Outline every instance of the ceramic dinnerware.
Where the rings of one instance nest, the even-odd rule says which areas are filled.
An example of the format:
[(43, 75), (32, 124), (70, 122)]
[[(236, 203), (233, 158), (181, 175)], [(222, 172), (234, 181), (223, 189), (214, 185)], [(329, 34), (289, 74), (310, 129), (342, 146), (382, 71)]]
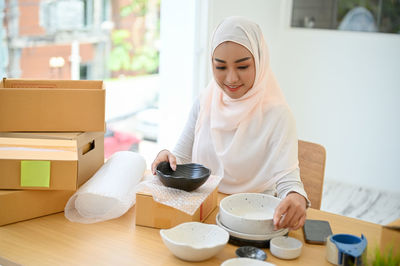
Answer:
[(270, 195), (259, 193), (239, 193), (228, 196), (221, 200), (220, 205), (220, 216), (219, 218), (221, 223), (228, 228), (237, 232), (248, 234), (266, 235), (274, 232), (273, 220), (273, 216), (275, 209), (279, 204), (281, 200)]
[(242, 247), (237, 248), (235, 252), (238, 257), (245, 257), (253, 259), (264, 261), (267, 257), (266, 253), (263, 250), (253, 246), (242, 246)]
[(284, 259), (294, 259), (300, 256), (302, 250), (302, 246), (303, 246), (302, 242), (297, 239), (292, 237), (280, 236), (281, 237), (276, 237), (270, 240), (270, 250), (271, 254), (279, 258)]
[(269, 263), (264, 261), (247, 258), (233, 258), (225, 261), (220, 265), (223, 266), (250, 266), (248, 265), (255, 266), (273, 266), (276, 264)]
[(238, 232), (227, 227), (223, 224), (221, 223), (220, 218), (220, 214), (218, 213), (216, 217), (216, 224), (229, 233), (229, 235), (239, 239), (257, 241), (262, 241), (269, 240), (273, 238), (278, 236), (282, 236), (288, 233), (288, 229), (282, 229), (275, 231), (272, 232), (268, 234), (247, 234), (239, 232)]
[(162, 183), (166, 186), (175, 188), (187, 191), (192, 191), (198, 188), (205, 183), (211, 174), (211, 170), (200, 164), (191, 163), (189, 164), (178, 164), (176, 170), (174, 171), (170, 168), (169, 162), (162, 162), (157, 166), (156, 171), (157, 175)]
[(178, 225), (170, 229), (161, 229), (160, 234), (164, 243), (171, 252), (177, 257), (183, 260), (190, 261), (201, 261), (206, 260), (212, 257), (222, 250), (227, 243), (230, 235), (224, 230), (216, 225), (200, 223), (201, 222), (186, 222)]

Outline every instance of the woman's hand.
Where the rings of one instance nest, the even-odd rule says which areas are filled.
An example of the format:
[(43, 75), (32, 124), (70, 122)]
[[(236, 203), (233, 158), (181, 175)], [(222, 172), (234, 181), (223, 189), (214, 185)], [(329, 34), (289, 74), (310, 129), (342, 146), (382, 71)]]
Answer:
[(153, 162), (151, 166), (152, 174), (155, 175), (156, 173), (156, 169), (159, 163), (163, 162), (165, 161), (170, 163), (170, 166), (174, 172), (176, 169), (176, 158), (170, 151), (163, 149), (165, 150), (160, 151), (157, 156)]
[(274, 223), (274, 229), (277, 230), (283, 228), (288, 228), (292, 230), (296, 230), (300, 228), (304, 225), (306, 218), (306, 207), (307, 203), (305, 198), (301, 195), (295, 192), (290, 192), (281, 202), (275, 210), (273, 219)]

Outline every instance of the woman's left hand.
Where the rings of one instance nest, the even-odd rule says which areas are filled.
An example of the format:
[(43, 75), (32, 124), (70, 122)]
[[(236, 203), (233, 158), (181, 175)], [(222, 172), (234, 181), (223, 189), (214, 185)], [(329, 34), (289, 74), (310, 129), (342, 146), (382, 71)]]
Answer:
[(273, 219), (274, 225), (274, 229), (278, 230), (282, 228), (288, 228), (292, 230), (296, 230), (300, 228), (304, 225), (306, 218), (306, 207), (307, 203), (305, 198), (301, 195), (295, 192), (290, 192), (281, 202), (277, 207), (275, 211)]

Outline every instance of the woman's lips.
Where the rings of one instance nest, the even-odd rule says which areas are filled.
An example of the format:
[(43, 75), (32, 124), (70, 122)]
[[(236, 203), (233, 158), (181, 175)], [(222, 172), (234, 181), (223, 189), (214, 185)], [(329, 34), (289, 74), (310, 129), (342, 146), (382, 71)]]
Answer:
[(243, 86), (241, 85), (234, 86), (232, 85), (230, 86), (225, 84), (225, 86), (229, 91), (234, 92), (238, 90)]

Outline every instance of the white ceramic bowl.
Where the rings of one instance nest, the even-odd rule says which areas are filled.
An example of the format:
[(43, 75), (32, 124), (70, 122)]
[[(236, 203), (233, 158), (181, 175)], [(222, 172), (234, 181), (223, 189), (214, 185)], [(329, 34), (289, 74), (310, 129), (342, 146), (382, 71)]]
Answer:
[(284, 259), (294, 259), (300, 256), (303, 244), (302, 243), (302, 242), (294, 238), (290, 237), (280, 236), (281, 237), (277, 237), (270, 240), (270, 250), (271, 254), (279, 258)]
[(243, 240), (263, 241), (269, 240), (275, 237), (280, 236), (286, 235), (288, 233), (288, 229), (286, 228), (271, 232), (273, 233), (263, 235), (251, 234), (247, 234), (238, 232), (224, 226), (220, 221), (219, 216), (219, 212), (216, 217), (216, 224), (229, 233), (229, 235)]
[(229, 233), (216, 225), (207, 224), (196, 222), (189, 222), (187, 223), (183, 223), (171, 229), (161, 229), (160, 234), (164, 243), (171, 252), (180, 259), (188, 261), (201, 261), (206, 260), (212, 257), (222, 250), (229, 240)]
[(272, 264), (264, 261), (254, 259), (246, 258), (233, 258), (225, 261), (220, 265), (223, 266), (273, 266), (276, 264)]
[(259, 193), (239, 193), (228, 196), (221, 200), (220, 205), (220, 210), (219, 214), (220, 222), (225, 226), (235, 231), (242, 233), (263, 235), (270, 234), (274, 231), (273, 220), (273, 216), (275, 209), (280, 204), (280, 199), (277, 198), (270, 195)]

